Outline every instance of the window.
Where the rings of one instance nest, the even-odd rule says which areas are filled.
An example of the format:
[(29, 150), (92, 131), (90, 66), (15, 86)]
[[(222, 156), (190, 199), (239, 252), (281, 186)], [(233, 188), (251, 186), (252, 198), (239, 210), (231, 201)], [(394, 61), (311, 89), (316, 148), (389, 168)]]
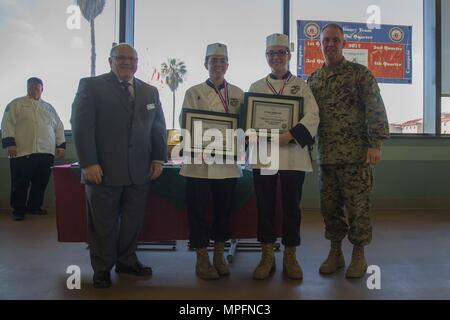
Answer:
[[(424, 97), (423, 70), (424, 66), (423, 57), (423, 0), (344, 0), (331, 2), (327, 0), (308, 1), (304, 0), (292, 0), (291, 33), (291, 39), (297, 49), (297, 20), (312, 20), (366, 23), (373, 12), (367, 13), (369, 7), (375, 5), (379, 10), (382, 24), (393, 25), (412, 26), (412, 84), (389, 84), (380, 83), (381, 92), (386, 108), (392, 132), (401, 133), (423, 133), (423, 113)], [(297, 67), (297, 55), (293, 55), (291, 70)]]
[[(188, 88), (204, 81), (208, 78), (208, 73), (204, 66), (205, 53), (207, 44), (221, 42), (227, 44), (230, 63), (226, 78), (229, 82), (238, 86), (243, 90), (247, 91), (251, 83), (265, 76), (270, 71), (265, 59), (265, 40), (267, 35), (277, 32), (281, 32), (281, 1), (271, 0), (204, 0), (190, 1), (168, 0), (154, 1), (136, 0), (135, 37), (135, 46), (139, 55), (139, 64), (137, 77), (159, 87), (159, 90), (168, 128), (172, 128), (172, 121), (175, 128), (179, 128), (178, 119), (185, 92)], [(168, 86), (161, 82), (160, 67), (169, 57), (178, 59), (185, 63), (187, 70), (186, 79), (175, 92), (175, 112), (173, 112), (173, 96)]]
[[(26, 0), (19, 1), (8, 0), (0, 2), (0, 37), (5, 45), (2, 48), (2, 70), (0, 102), (0, 113), (2, 117), (6, 105), (15, 98), (26, 95), (26, 80), (33, 75), (42, 78), (44, 85), (43, 99), (51, 103), (56, 109), (64, 124), (65, 129), (70, 129), (70, 119), (71, 107), (78, 85), (80, 78), (90, 76), (91, 60), (91, 38), (90, 25), (77, 11), (77, 7), (72, 0), (57, 1), (51, 0), (42, 0), (38, 1)], [(96, 66), (96, 75), (109, 71), (108, 58), (110, 49), (115, 37), (115, 0), (107, 0), (102, 13), (95, 18)]]
[(441, 118), (441, 130), (442, 134), (446, 135), (450, 135), (450, 97), (442, 97), (441, 102), (441, 107), (442, 111)]
[(441, 70), (442, 78), (442, 95), (446, 95), (441, 98), (441, 108), (442, 112), (441, 117), (441, 133), (443, 134), (450, 135), (450, 0), (441, 0), (441, 11), (442, 17), (441, 22), (442, 44), (442, 72)]

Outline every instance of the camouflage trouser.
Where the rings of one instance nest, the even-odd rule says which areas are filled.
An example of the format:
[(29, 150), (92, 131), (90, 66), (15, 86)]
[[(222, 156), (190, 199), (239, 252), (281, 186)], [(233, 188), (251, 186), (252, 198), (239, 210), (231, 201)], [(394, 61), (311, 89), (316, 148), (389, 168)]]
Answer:
[[(348, 233), (348, 239), (353, 245), (364, 246), (370, 244), (372, 237), (372, 228), (369, 214), (370, 208), (370, 194), (373, 183), (372, 169), (369, 165), (361, 164), (351, 164), (349, 165), (322, 165), (320, 169), (320, 193), (321, 211), (325, 224), (325, 237), (331, 241), (341, 241)], [(344, 208), (348, 216), (348, 223), (345, 215)]]

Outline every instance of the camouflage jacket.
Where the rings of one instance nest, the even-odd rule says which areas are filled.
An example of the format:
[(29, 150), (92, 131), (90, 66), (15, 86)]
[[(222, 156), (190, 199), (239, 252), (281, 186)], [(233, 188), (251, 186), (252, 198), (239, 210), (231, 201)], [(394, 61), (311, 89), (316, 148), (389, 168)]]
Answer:
[(346, 61), (334, 68), (324, 66), (316, 71), (309, 77), (308, 82), (318, 104), (319, 108), (320, 122), (318, 132), (319, 163), (323, 165), (329, 164), (365, 163), (368, 148), (380, 148), (383, 140), (389, 138), (389, 127), (385, 108), (378, 85), (372, 74), (365, 66)]

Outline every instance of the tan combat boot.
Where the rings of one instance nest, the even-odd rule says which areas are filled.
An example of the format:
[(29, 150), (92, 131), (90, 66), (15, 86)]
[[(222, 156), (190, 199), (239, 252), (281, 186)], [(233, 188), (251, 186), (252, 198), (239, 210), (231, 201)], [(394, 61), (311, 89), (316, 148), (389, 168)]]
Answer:
[(253, 274), (253, 279), (258, 280), (263, 280), (267, 278), (275, 272), (275, 266), (274, 247), (274, 243), (261, 243), (261, 249), (262, 253), (261, 255), (261, 259)]
[(199, 278), (206, 280), (212, 280), (219, 279), (219, 275), (216, 270), (211, 264), (209, 258), (208, 253), (206, 248), (198, 248), (196, 251), (197, 254), (196, 273)]
[(296, 247), (292, 246), (290, 247), (285, 247), (285, 249), (283, 259), (283, 272), (288, 278), (296, 280), (301, 280), (303, 277), (303, 272), (296, 258)]
[(213, 264), (219, 275), (220, 276), (226, 276), (230, 274), (230, 271), (227, 263), (224, 258), (224, 246), (225, 246), (224, 242), (215, 242), (214, 245), (214, 249)]
[(331, 242), (331, 247), (327, 258), (321, 265), (319, 271), (322, 274), (331, 274), (335, 272), (339, 269), (345, 266), (345, 262), (341, 247), (341, 242)]
[(368, 266), (364, 255), (364, 247), (362, 246), (354, 246), (353, 249), (351, 262), (346, 272), (346, 278), (359, 278), (363, 277), (366, 272)]

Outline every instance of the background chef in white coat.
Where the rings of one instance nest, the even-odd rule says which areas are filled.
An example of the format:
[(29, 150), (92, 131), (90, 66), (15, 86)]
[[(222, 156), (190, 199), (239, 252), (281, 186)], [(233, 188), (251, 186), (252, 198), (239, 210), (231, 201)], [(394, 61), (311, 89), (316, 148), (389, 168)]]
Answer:
[(267, 279), (275, 270), (274, 245), (276, 238), (275, 211), (276, 205), (277, 181), (279, 176), (281, 182), (283, 215), (282, 236), (282, 243), (285, 247), (283, 261), (283, 270), (285, 275), (292, 279), (302, 279), (303, 272), (296, 258), (296, 249), (300, 244), (300, 230), (301, 216), (300, 205), (305, 172), (312, 172), (312, 165), (308, 147), (314, 143), (314, 137), (317, 132), (319, 121), (319, 113), (317, 104), (308, 86), (304, 80), (293, 75), (289, 71), (289, 63), (291, 56), (288, 37), (283, 34), (272, 34), (266, 38), (266, 58), (272, 72), (266, 77), (252, 84), (249, 92), (271, 94), (279, 96), (291, 96), (304, 97), (304, 116), (295, 127), (279, 136), (279, 171), (273, 175), (268, 175), (261, 171), (262, 165), (253, 165), (254, 184), (258, 207), (258, 239), (262, 245), (262, 253), (261, 260), (253, 274), (253, 279)]
[[(184, 164), (179, 173), (187, 178), (186, 187), (186, 201), (190, 233), (189, 239), (192, 247), (196, 249), (197, 256), (196, 273), (200, 278), (208, 280), (217, 279), (221, 276), (229, 275), (229, 269), (223, 255), (225, 242), (229, 239), (229, 224), (237, 178), (243, 176), (240, 167), (236, 164), (214, 164), (210, 165), (203, 164)], [(227, 48), (225, 44), (215, 43), (207, 46), (206, 55), (204, 64), (209, 73), (209, 78), (204, 82), (194, 86), (186, 91), (182, 108), (196, 109), (217, 112), (238, 114), (240, 106), (243, 102), (243, 90), (227, 82), (224, 77), (229, 66)], [(211, 192), (213, 203), (213, 220), (211, 227), (208, 222), (208, 204), (204, 197)], [(214, 248), (213, 265), (209, 259), (207, 249), (210, 239), (214, 240)]]
[(53, 106), (41, 98), (44, 88), (43, 81), (35, 76), (27, 80), (27, 95), (13, 100), (7, 106), (1, 123), (2, 133), (2, 145), (6, 149), (10, 159), (11, 181), (11, 188), (10, 203), (13, 210), (13, 219), (19, 221), (25, 218), (26, 213), (41, 215), (48, 213), (41, 208), (44, 200), (45, 191), (51, 175), (51, 167), (54, 163), (54, 157), (64, 158), (66, 145), (63, 124)]

